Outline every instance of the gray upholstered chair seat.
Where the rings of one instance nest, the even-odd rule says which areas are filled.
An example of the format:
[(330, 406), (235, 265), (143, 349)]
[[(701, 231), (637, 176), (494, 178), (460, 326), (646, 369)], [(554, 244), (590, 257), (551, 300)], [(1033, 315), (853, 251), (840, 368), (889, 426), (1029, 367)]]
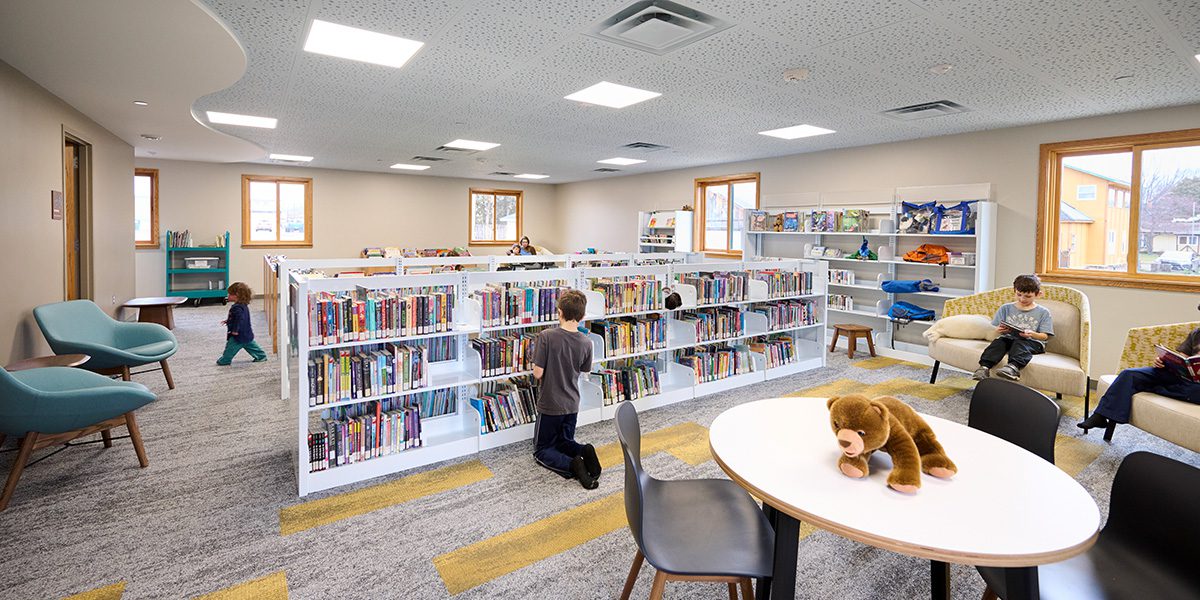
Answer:
[(729, 480), (717, 479), (665, 481), (650, 479), (645, 487), (644, 510), (644, 550), (647, 560), (658, 569), (681, 575), (722, 575), (756, 578), (770, 576), (772, 569), (773, 545), (774, 534), (762, 511), (740, 486)]

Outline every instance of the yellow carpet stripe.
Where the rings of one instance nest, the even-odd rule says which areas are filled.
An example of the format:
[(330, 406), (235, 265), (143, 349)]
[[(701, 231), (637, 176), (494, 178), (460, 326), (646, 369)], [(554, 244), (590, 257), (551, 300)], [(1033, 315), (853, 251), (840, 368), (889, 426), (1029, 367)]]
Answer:
[(923, 369), (930, 369), (930, 366), (910, 361), (884, 356), (878, 356), (870, 358), (857, 360), (850, 362), (853, 367), (871, 370), (875, 370), (898, 365), (912, 368)]
[(117, 583), (77, 594), (64, 598), (64, 600), (121, 600), (126, 583), (122, 581)]
[[(641, 449), (642, 457), (662, 451), (667, 452), (693, 466), (712, 459), (708, 447), (708, 429), (694, 422), (686, 422), (647, 433), (642, 436)], [(607, 468), (623, 464), (623, 458), (619, 441), (601, 446), (595, 450), (603, 467)]]
[(1103, 452), (1104, 447), (1096, 443), (1088, 442), (1083, 439), (1064, 435), (1057, 435), (1055, 445), (1055, 463), (1059, 468), (1072, 477), (1075, 478)]
[(474, 460), (409, 476), (382, 484), (284, 508), (279, 512), (280, 534), (284, 536), (396, 505), (416, 499), (469, 485), (492, 477), (493, 473), (478, 460)]
[(436, 557), (432, 559), (450, 594), (454, 595), (470, 589), (539, 561), (566, 551), (594, 539), (627, 526), (622, 492), (599, 499)]
[(195, 600), (288, 600), (288, 593), (286, 575), (284, 571), (280, 571), (261, 578), (233, 586), (224, 590), (196, 597)]

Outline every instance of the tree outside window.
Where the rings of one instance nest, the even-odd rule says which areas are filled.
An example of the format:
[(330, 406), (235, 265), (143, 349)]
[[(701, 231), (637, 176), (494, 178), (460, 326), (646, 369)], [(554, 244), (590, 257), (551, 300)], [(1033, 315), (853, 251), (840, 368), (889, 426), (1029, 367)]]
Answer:
[(523, 192), (516, 190), (469, 189), (469, 196), (469, 235), (470, 245), (509, 245), (517, 243), (522, 235), (522, 214)]
[(749, 211), (759, 208), (759, 173), (727, 176), (695, 179), (695, 184), (699, 234), (699, 251), (716, 254), (735, 256), (741, 256), (744, 230)]

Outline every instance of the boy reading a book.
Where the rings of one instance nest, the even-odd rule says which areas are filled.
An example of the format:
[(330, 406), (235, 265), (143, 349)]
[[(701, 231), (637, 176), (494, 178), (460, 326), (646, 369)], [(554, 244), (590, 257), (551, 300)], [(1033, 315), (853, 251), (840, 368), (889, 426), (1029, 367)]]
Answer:
[[(1180, 370), (1164, 365), (1162, 357), (1156, 357), (1152, 367), (1127, 368), (1119, 373), (1101, 399), (1093, 413), (1082, 422), (1077, 423), (1077, 427), (1084, 429), (1095, 428), (1106, 428), (1129, 422), (1133, 396), (1140, 392), (1149, 392), (1200, 405), (1200, 384), (1184, 377)], [(1195, 329), (1174, 349), (1180, 354), (1190, 357), (1200, 354), (1200, 329)]]
[(1016, 276), (1013, 282), (1015, 301), (1001, 306), (992, 321), (1001, 335), (990, 343), (981, 355), (978, 368), (973, 375), (974, 380), (983, 380), (989, 376), (989, 371), (1007, 355), (1009, 363), (996, 371), (996, 376), (1017, 382), (1020, 378), (1020, 372), (1030, 361), (1034, 355), (1045, 353), (1045, 342), (1053, 335), (1052, 319), (1049, 311), (1035, 302), (1040, 295), (1040, 281), (1034, 274)]
[(574, 438), (580, 400), (578, 382), (579, 374), (590, 371), (592, 363), (592, 343), (578, 330), (586, 308), (586, 298), (582, 292), (570, 289), (559, 297), (557, 307), (560, 326), (543, 330), (535, 341), (533, 353), (533, 376), (541, 382), (536, 404), (538, 414), (535, 429), (535, 460), (542, 466), (567, 478), (576, 478), (585, 489), (595, 489), (602, 470), (593, 445), (577, 443)]

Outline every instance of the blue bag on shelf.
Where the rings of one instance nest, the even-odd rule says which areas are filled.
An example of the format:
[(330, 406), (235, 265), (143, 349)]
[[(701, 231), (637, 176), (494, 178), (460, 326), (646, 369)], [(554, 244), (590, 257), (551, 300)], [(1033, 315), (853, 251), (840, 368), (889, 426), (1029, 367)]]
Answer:
[(903, 323), (906, 323), (917, 320), (926, 321), (934, 320), (935, 314), (932, 309), (928, 309), (903, 301), (897, 301), (888, 309), (888, 315), (891, 320)]
[(895, 280), (882, 282), (881, 289), (886, 292), (893, 293), (937, 292), (941, 288), (928, 279), (921, 280)]
[(938, 205), (935, 209), (935, 217), (930, 232), (934, 234), (974, 234), (977, 212), (977, 200), (963, 201), (953, 205)]
[(937, 212), (936, 202), (929, 202), (921, 204), (902, 202), (900, 217), (898, 223), (897, 232), (910, 234), (927, 233), (931, 231)]

